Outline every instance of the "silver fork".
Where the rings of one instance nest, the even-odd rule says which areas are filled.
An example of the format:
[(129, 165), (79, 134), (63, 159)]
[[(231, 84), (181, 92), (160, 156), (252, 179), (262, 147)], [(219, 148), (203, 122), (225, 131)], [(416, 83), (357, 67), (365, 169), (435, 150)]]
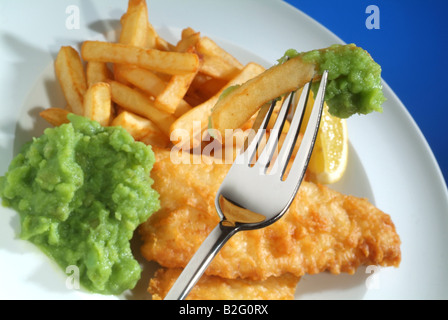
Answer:
[[(263, 136), (274, 108), (275, 102), (260, 111), (257, 119), (261, 123), (260, 127), (236, 158), (218, 191), (215, 200), (215, 206), (221, 221), (211, 232), (191, 259), (166, 296), (164, 300), (171, 300), (184, 299), (195, 285), (218, 252), (229, 239), (239, 231), (263, 228), (275, 222), (286, 212), (297, 192), (304, 176), (319, 128), (328, 74), (326, 70), (322, 76), (315, 102), (301, 143), (286, 179), (284, 175), (299, 133), (312, 81), (304, 86), (297, 104), (296, 92), (290, 93), (288, 103), (284, 103), (279, 112), (275, 123), (268, 140), (259, 157), (255, 159), (258, 147)], [(272, 157), (276, 149), (282, 128), (290, 110), (295, 103), (297, 106), (291, 121), (289, 130), (275, 161), (271, 163)]]

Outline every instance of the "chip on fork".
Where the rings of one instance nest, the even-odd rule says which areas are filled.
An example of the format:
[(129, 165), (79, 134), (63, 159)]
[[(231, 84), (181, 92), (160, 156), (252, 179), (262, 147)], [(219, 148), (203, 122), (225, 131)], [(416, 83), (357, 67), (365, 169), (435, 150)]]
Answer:
[[(287, 175), (285, 173), (298, 137), (304, 114), (312, 82), (307, 83), (303, 88), (297, 103), (297, 91), (291, 93), (279, 112), (266, 144), (256, 159), (256, 154), (261, 140), (266, 133), (266, 128), (276, 103), (275, 101), (260, 110), (254, 127), (258, 127), (256, 122), (262, 122), (254, 136), (249, 136), (246, 144), (239, 153), (221, 185), (215, 199), (215, 206), (221, 222), (214, 228), (201, 245), (172, 287), (166, 296), (164, 300), (176, 300), (185, 299), (218, 252), (232, 236), (241, 231), (263, 228), (277, 221), (288, 209), (298, 191), (304, 176), (315, 142), (321, 119), (328, 73), (326, 70), (322, 76), (320, 84), (306, 129), (299, 148)], [(286, 136), (275, 160), (273, 159), (285, 121), (296, 104), (297, 104)]]

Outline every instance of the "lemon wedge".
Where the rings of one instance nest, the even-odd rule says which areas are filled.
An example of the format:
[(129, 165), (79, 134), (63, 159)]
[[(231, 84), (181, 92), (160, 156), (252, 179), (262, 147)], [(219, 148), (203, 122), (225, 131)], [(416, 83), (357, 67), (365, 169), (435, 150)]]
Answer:
[[(340, 180), (346, 171), (348, 158), (348, 133), (346, 119), (342, 119), (331, 115), (328, 111), (328, 107), (325, 102), (320, 125), (317, 137), (308, 168), (309, 176), (311, 181), (323, 184), (331, 184)], [(310, 111), (314, 102), (311, 91), (307, 110), (304, 116), (304, 121), (308, 120)]]

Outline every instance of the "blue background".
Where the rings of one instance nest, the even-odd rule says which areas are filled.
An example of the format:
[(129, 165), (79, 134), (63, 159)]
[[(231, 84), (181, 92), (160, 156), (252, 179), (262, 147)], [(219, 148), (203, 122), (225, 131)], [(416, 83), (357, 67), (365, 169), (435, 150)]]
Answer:
[[(448, 98), (444, 96), (448, 91), (447, 80), (448, 60), (448, 29), (447, 25), (448, 7), (448, 0), (321, 0), (317, 1), (309, 0), (285, 0), (323, 25), (346, 43), (354, 43), (366, 49), (382, 67), (382, 77), (405, 105), (426, 138), (438, 162), (446, 182), (448, 178)], [(376, 5), (380, 11), (380, 29), (367, 29), (365, 23), (370, 14), (365, 12), (368, 5)]]

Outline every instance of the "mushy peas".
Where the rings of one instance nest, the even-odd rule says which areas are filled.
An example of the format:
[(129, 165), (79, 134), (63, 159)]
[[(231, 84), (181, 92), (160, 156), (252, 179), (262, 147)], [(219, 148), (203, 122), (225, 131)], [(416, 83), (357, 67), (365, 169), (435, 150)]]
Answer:
[(59, 264), (64, 270), (68, 266), (75, 266), (79, 268), (80, 282), (85, 288), (93, 292), (104, 294), (120, 294), (125, 290), (133, 288), (140, 277), (141, 269), (131, 252), (130, 241), (136, 228), (159, 208), (158, 193), (151, 188), (153, 182), (149, 177), (155, 158), (150, 146), (135, 141), (122, 127), (102, 127), (96, 122), (71, 114), (69, 117), (70, 123), (53, 128), (46, 129), (43, 135), (24, 145), (22, 151), (13, 160), (6, 175), (0, 178), (0, 195), (5, 206), (14, 208), (20, 215), (21, 227), (21, 238), (31, 241)]
[[(367, 114), (375, 111), (382, 112), (382, 103), (386, 100), (383, 94), (381, 79), (381, 67), (371, 57), (365, 50), (353, 44), (343, 45), (336, 44), (327, 48), (300, 53), (293, 49), (288, 50), (285, 54), (278, 62), (283, 63), (287, 58), (292, 58), (300, 55), (304, 62), (315, 64), (317, 73), (321, 75), (324, 70), (328, 70), (328, 81), (326, 89), (325, 100), (329, 108), (329, 112), (334, 116), (341, 118), (347, 118), (354, 114)], [(317, 88), (320, 83), (316, 82), (313, 89)]]

